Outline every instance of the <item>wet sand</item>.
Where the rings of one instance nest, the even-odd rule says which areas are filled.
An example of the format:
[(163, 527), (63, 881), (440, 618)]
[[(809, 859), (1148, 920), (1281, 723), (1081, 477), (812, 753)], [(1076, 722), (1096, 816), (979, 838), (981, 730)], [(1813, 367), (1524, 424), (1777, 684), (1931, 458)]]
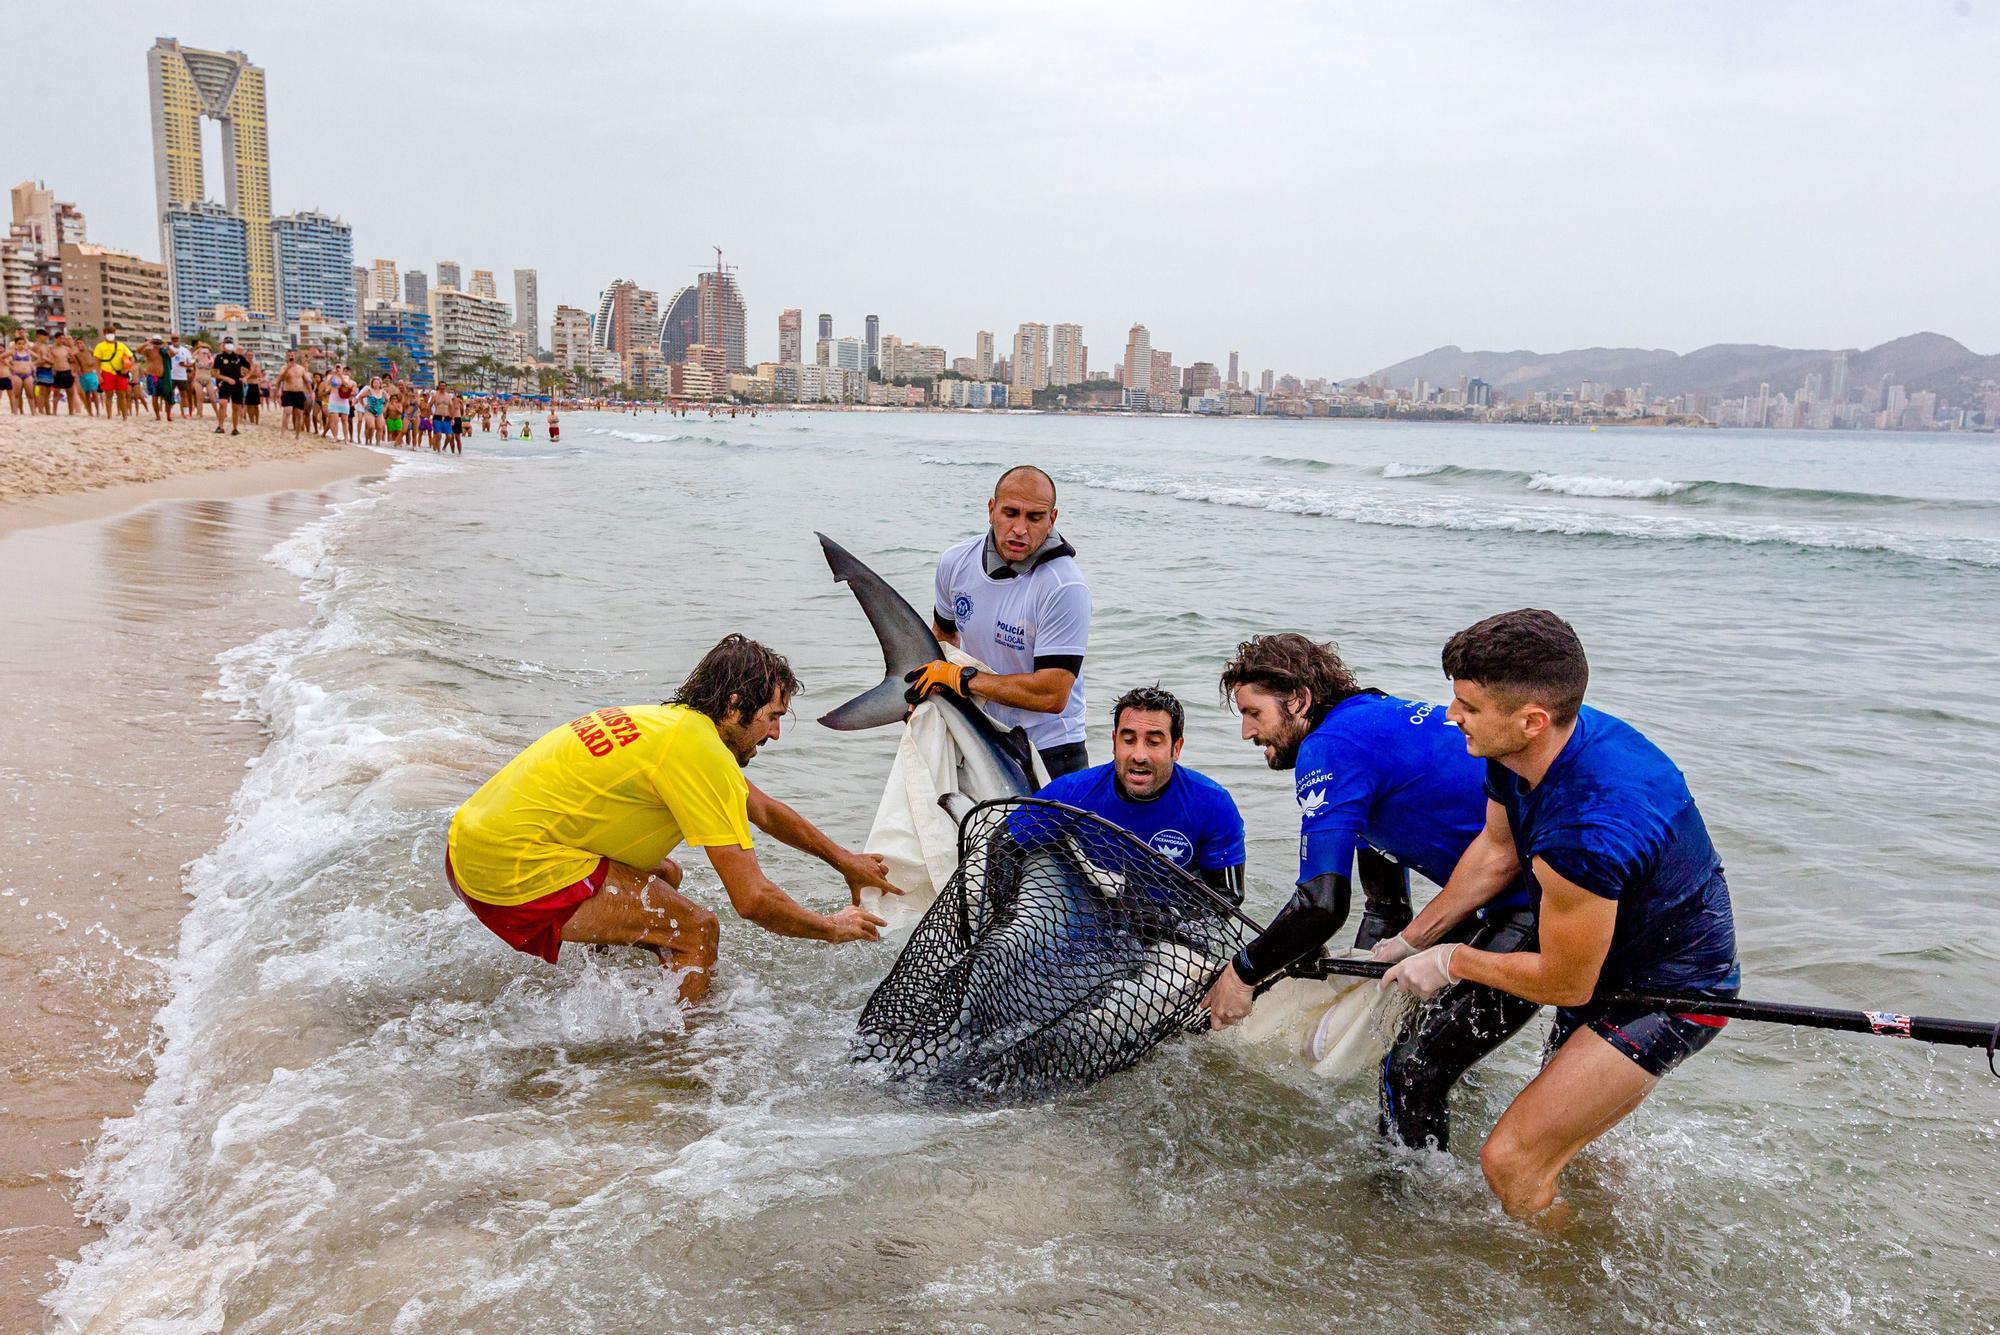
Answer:
[(296, 580), (259, 559), (274, 544), (358, 486), (334, 479), (383, 470), (387, 459), (367, 451), (319, 449), (303, 456), (0, 508), (0, 808), (9, 835), (0, 845), (0, 1000), (12, 1022), (0, 1027), (0, 1330), (39, 1329), (44, 1314), (37, 1301), (93, 1232), (71, 1209), (73, 1176), (107, 1118), (128, 1114), (149, 1080), (151, 1016), (164, 998), (183, 911), (182, 868), (215, 844), (245, 765), (263, 748), (261, 734), (226, 702), (204, 698), (217, 684), (216, 653), (306, 617)]

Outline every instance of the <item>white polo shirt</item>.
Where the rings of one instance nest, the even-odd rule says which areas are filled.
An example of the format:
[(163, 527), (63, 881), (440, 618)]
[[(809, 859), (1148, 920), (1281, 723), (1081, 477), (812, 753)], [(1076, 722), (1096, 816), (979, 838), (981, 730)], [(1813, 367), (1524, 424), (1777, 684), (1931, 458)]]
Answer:
[[(1042, 561), (1025, 574), (996, 579), (986, 573), (984, 558), (985, 532), (947, 549), (938, 562), (935, 584), (935, 612), (942, 623), (956, 624), (962, 649), (1004, 675), (1034, 672), (1037, 658), (1082, 658), (1087, 650), (1091, 603), (1089, 591), (1073, 557), (1065, 553)], [(981, 701), (983, 708), (1004, 728), (1023, 727), (1034, 747), (1045, 749), (1086, 739), (1086, 705), (1081, 667), (1067, 704), (1057, 715)]]

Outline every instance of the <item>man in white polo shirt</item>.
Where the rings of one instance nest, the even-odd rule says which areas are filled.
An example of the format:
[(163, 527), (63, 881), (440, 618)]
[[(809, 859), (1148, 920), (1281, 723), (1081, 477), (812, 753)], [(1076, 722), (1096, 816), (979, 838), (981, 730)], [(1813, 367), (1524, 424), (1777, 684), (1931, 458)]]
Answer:
[(934, 626), (937, 637), (992, 667), (989, 673), (939, 660), (911, 674), (913, 701), (941, 688), (978, 700), (1003, 728), (1024, 727), (1050, 778), (1088, 767), (1082, 675), (1092, 601), (1070, 545), (1053, 529), (1057, 517), (1055, 484), (1043, 470), (1023, 464), (1003, 473), (988, 504), (989, 529), (944, 551), (936, 572)]

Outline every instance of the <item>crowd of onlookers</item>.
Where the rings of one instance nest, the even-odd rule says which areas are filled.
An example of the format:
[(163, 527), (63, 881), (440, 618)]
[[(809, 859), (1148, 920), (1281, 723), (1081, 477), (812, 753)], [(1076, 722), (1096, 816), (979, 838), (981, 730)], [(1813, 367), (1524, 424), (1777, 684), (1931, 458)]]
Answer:
[[(90, 416), (102, 418), (213, 421), (215, 433), (239, 434), (243, 425), (261, 425), (268, 410), (279, 429), (346, 442), (461, 452), (463, 439), (474, 429), (514, 434), (508, 407), (490, 397), (465, 395), (447, 385), (419, 386), (392, 374), (374, 374), (363, 384), (351, 369), (317, 346), (285, 352), (282, 362), (269, 362), (225, 336), (217, 345), (170, 335), (126, 342), (113, 326), (95, 340), (16, 329), (9, 340), (0, 373), (0, 386), (14, 414)], [(550, 439), (560, 439), (559, 415), (552, 404), (545, 419)], [(533, 436), (532, 421), (522, 419), (521, 437)]]

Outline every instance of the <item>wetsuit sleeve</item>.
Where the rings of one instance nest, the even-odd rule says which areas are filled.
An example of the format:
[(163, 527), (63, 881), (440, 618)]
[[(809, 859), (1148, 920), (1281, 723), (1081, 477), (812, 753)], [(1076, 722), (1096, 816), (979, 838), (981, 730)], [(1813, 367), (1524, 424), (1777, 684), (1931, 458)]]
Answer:
[(1202, 882), (1218, 892), (1233, 905), (1240, 907), (1244, 896), (1244, 863), (1238, 863), (1231, 866), (1199, 869), (1198, 875)]
[(1080, 667), (1082, 657), (1087, 653), (1091, 610), (1091, 600), (1088, 588), (1080, 579), (1055, 586), (1045, 598), (1040, 608), (1033, 649), (1036, 660), (1052, 656), (1068, 656), (1076, 658)]
[(1302, 882), (1268, 927), (1236, 955), (1232, 966), (1243, 981), (1255, 986), (1280, 973), (1287, 965), (1317, 952), (1343, 925), (1348, 913), (1352, 887), (1348, 875), (1327, 873)]

